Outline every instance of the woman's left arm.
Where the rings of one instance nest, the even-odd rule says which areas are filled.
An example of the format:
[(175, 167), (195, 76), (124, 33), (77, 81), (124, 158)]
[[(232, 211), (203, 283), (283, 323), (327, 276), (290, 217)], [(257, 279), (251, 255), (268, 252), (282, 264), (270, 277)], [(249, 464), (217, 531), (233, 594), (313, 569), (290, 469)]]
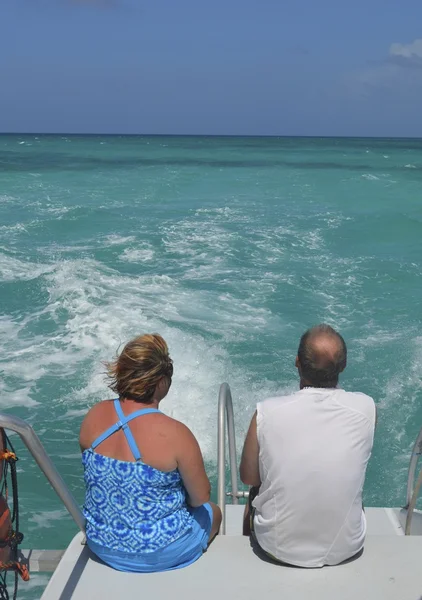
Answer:
[(93, 406), (88, 412), (84, 418), (80, 428), (79, 441), (81, 452), (91, 447), (93, 440), (93, 425), (98, 418), (98, 412), (101, 402)]

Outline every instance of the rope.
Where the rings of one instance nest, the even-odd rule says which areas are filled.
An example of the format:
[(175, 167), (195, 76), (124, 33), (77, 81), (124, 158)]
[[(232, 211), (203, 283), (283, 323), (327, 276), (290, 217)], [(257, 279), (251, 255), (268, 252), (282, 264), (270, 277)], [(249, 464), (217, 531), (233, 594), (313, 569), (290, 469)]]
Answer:
[[(0, 572), (0, 600), (10, 600), (10, 598), (7, 587), (7, 580), (6, 582), (7, 573), (5, 570), (4, 572)], [(16, 600), (17, 596), (17, 573), (15, 573), (15, 587), (13, 596), (13, 600)]]
[[(5, 569), (0, 575), (0, 600), (10, 600), (10, 596), (7, 587), (7, 572)], [(17, 600), (18, 584), (18, 573), (19, 572), (15, 571), (14, 578), (14, 587), (13, 600)]]
[[(0, 600), (9, 600), (10, 598), (7, 588), (7, 571), (14, 570), (14, 592), (12, 598), (16, 600), (18, 589), (18, 573), (24, 581), (29, 581), (29, 572), (27, 566), (19, 561), (18, 556), (18, 545), (23, 541), (23, 535), (19, 530), (19, 513), (18, 490), (16, 463), (18, 459), (15, 452), (12, 444), (3, 429), (0, 429), (3, 443), (3, 449), (0, 453), (0, 459), (3, 465), (3, 480), (0, 492), (0, 496), (4, 497), (7, 504), (9, 490), (7, 478), (10, 470), (10, 475), (12, 490), (12, 498), (13, 504), (12, 515), (10, 516), (11, 526), (6, 537), (0, 540), (0, 548), (10, 547), (10, 560), (6, 561), (0, 561)], [(1, 516), (8, 518), (10, 514), (9, 509), (6, 504), (6, 508)]]

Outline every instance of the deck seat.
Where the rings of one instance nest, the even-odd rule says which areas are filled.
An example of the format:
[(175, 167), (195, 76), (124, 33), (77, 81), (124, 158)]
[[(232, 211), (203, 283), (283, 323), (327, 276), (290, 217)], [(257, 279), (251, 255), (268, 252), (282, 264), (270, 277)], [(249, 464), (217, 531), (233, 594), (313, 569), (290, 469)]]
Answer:
[(142, 574), (119, 573), (94, 559), (86, 546), (82, 545), (82, 534), (78, 533), (70, 544), (43, 595), (41, 600), (103, 600), (108, 599), (137, 600), (148, 597), (157, 599), (173, 597), (189, 600), (221, 600), (225, 599), (256, 600), (260, 598), (267, 600), (422, 600), (422, 577), (421, 572), (422, 536), (368, 535), (364, 553), (359, 559), (340, 566), (320, 569), (301, 569), (274, 565), (259, 559), (252, 551), (248, 538), (240, 536), (219, 536), (201, 559), (187, 568), (164, 573)]

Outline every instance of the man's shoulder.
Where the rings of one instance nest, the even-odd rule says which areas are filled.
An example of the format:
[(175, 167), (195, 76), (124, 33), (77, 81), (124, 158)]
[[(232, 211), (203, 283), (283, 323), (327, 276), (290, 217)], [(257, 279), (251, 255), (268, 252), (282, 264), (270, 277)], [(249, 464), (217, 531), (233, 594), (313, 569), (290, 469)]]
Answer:
[(337, 401), (341, 404), (356, 412), (360, 412), (361, 413), (371, 420), (375, 420), (375, 403), (372, 397), (362, 392), (348, 391), (341, 389), (338, 394), (336, 394)]
[(362, 392), (356, 391), (350, 391), (342, 389), (339, 389), (340, 397), (364, 404), (369, 405), (373, 405), (374, 401), (372, 397)]
[(257, 405), (258, 414), (263, 411), (269, 411), (273, 408), (277, 407), (294, 402), (299, 399), (299, 390), (292, 392), (275, 396), (268, 397), (258, 402)]

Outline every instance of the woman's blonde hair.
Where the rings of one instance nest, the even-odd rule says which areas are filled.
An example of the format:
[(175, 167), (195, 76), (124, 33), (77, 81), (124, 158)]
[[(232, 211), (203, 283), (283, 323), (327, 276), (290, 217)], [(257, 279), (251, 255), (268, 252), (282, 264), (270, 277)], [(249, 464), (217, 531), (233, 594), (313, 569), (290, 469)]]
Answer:
[(109, 387), (122, 398), (126, 398), (145, 403), (151, 403), (157, 385), (162, 378), (166, 377), (171, 381), (173, 373), (173, 363), (169, 355), (167, 344), (159, 334), (147, 334), (137, 337), (127, 343), (115, 361), (106, 364), (108, 376), (111, 381)]

